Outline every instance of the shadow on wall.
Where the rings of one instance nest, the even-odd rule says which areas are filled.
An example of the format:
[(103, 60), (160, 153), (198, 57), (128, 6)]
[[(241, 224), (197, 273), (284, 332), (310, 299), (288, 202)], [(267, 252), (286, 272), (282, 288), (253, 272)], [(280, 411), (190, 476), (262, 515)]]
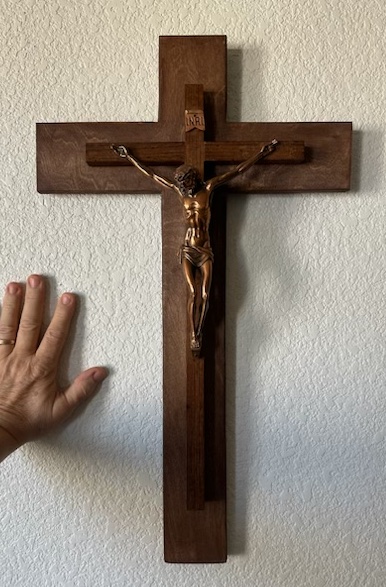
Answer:
[[(248, 475), (248, 463), (251, 458), (251, 452), (256, 452), (247, 439), (253, 438), (252, 430), (256, 428), (256, 414), (252, 408), (251, 397), (236, 398), (236, 383), (238, 379), (236, 371), (238, 359), (236, 351), (243, 354), (243, 340), (237, 339), (237, 326), (238, 316), (243, 311), (256, 319), (256, 313), (250, 303), (255, 304), (255, 300), (250, 299), (249, 279), (242, 249), (243, 233), (249, 200), (259, 196), (248, 196), (242, 195), (228, 198), (227, 257), (226, 343), (227, 385), (227, 442), (228, 500), (228, 537), (230, 554), (240, 554), (245, 552), (245, 548), (249, 487), (251, 480)], [(280, 276), (284, 268), (293, 264), (289, 258), (282, 254), (280, 258), (280, 266), (276, 265), (278, 257), (275, 251), (279, 250), (283, 253), (282, 243), (292, 206), (291, 196), (282, 198), (275, 195), (275, 202), (285, 201), (286, 214), (277, 214), (277, 205), (273, 206), (271, 212), (267, 207), (264, 219), (256, 217), (256, 232), (261, 236), (253, 243), (247, 243), (245, 247), (253, 247), (255, 243), (264, 241), (264, 251), (255, 249), (256, 264), (260, 269), (263, 265), (265, 271), (271, 271)], [(228, 52), (228, 120), (239, 121), (241, 116), (243, 68), (242, 64), (246, 54), (246, 49), (230, 48)], [(255, 121), (262, 109), (262, 97), (260, 89), (261, 68), (263, 62), (260, 48), (248, 48), (249, 57), (257, 68), (254, 100), (257, 108)], [(255, 353), (259, 354), (259, 346), (271, 336), (270, 326), (261, 314), (253, 325), (254, 335)], [(287, 281), (281, 289), (284, 302), (290, 298), (296, 285), (295, 279), (292, 283)], [(248, 368), (244, 365), (245, 371), (242, 375), (245, 382), (248, 378)], [(269, 254), (263, 260), (260, 255), (273, 250), (272, 258)], [(235, 460), (241, 457), (243, 462), (240, 468)], [(242, 433), (236, 429), (236, 424), (242, 427)], [(241, 472), (236, 479), (236, 469)], [(254, 364), (259, 363), (256, 357)]]
[[(255, 82), (252, 87), (249, 86), (249, 90), (248, 100), (256, 105), (254, 112), (254, 120), (259, 120), (259, 112), (263, 112), (266, 98), (261, 91), (261, 85), (260, 81), (262, 77), (264, 64), (262, 47), (246, 47), (240, 48), (235, 47), (228, 48), (227, 57), (227, 85), (228, 89), (227, 98), (227, 117), (228, 121), (235, 122), (241, 121), (242, 103), (243, 98), (241, 94), (243, 83), (244, 70), (243, 69), (243, 62), (253, 64), (253, 73)], [(253, 88), (253, 95), (250, 94)], [(246, 98), (244, 95), (244, 102)]]
[[(228, 509), (230, 554), (244, 553), (248, 503), (247, 499), (250, 495), (251, 480), (247, 465), (259, 449), (251, 445), (251, 439), (255, 437), (258, 404), (259, 400), (255, 396), (248, 378), (259, 381), (258, 369), (260, 349), (274, 334), (270, 325), (261, 313), (262, 300), (265, 296), (263, 291), (253, 292), (243, 256), (252, 257), (256, 270), (255, 274), (273, 274), (280, 290), (280, 302), (284, 307), (289, 305), (293, 296), (298, 295), (299, 281), (296, 277), (296, 269), (288, 251), (283, 245), (290, 221), (291, 209), (298, 204), (289, 196), (276, 196), (264, 204), (264, 214), (254, 219), (255, 230), (259, 237), (243, 246), (243, 231), (245, 227), (247, 211), (253, 209), (252, 199), (260, 196), (235, 197), (230, 198), (228, 210), (227, 319), (227, 433), (228, 459)], [(237, 328), (238, 318), (241, 314), (248, 315), (248, 332), (241, 336)], [(247, 247), (253, 247), (253, 251), (243, 252)], [(238, 387), (243, 395), (236, 397)], [(286, 283), (279, 283), (284, 274)], [(263, 242), (265, 247), (255, 247)], [(248, 349), (245, 344), (253, 344)], [(236, 372), (240, 367), (240, 375)], [(242, 463), (236, 462), (241, 458)]]
[(385, 178), (382, 173), (385, 150), (384, 132), (381, 130), (364, 128), (360, 131), (356, 130), (354, 125), (353, 134), (352, 157), (351, 193), (366, 192), (371, 193), (384, 188), (385, 182)]
[[(251, 509), (259, 510), (259, 499), (270, 503), (271, 514), (277, 514), (270, 530), (273, 549), (280, 550), (273, 537), (282, 535), (288, 551), (297, 556), (299, 541), (310, 541), (303, 546), (308, 549), (319, 540), (318, 529), (336, 527), (336, 542), (360, 529), (359, 516), (369, 517), (371, 509), (376, 513), (377, 505), (371, 506), (371, 486), (383, 466), (378, 443), (384, 441), (385, 435), (377, 435), (362, 442), (359, 436), (372, 427), (371, 414), (365, 411), (361, 419), (358, 415), (358, 405), (351, 404), (345, 394), (351, 389), (358, 395), (362, 377), (364, 394), (373, 385), (366, 380), (367, 370), (357, 365), (357, 372), (348, 375), (344, 368), (353, 360), (346, 349), (334, 349), (334, 356), (341, 352), (341, 371), (329, 372), (330, 348), (324, 350), (317, 378), (313, 379), (313, 370), (319, 368), (318, 361), (312, 363), (312, 351), (308, 354), (304, 381), (292, 381), (285, 368), (277, 379), (294, 395), (301, 395), (301, 402), (294, 402), (282, 392), (283, 404), (270, 403), (266, 390), (262, 399), (258, 369), (261, 362), (261, 351), (271, 339), (280, 341), (281, 334), (262, 315), (263, 301), (269, 293), (252, 291), (245, 258), (249, 258), (248, 266), (253, 267), (254, 282), (264, 285), (259, 276), (268, 272), (278, 285), (272, 304), (284, 312), (299, 305), (308, 292), (302, 290), (309, 280), (307, 264), (297, 267), (286, 241), (294, 210), (306, 196), (275, 196), (251, 207), (251, 200), (262, 196), (234, 197), (230, 199), (228, 214), (227, 319), (228, 510), (230, 554), (245, 553), (247, 527), (253, 522), (247, 518)], [(361, 182), (370, 191), (375, 189), (378, 179), (366, 175), (360, 183), (361, 155), (369, 152), (366, 146), (371, 144), (376, 158), (384, 151), (379, 132), (368, 136), (356, 131), (353, 146), (353, 190), (359, 192)], [(253, 207), (257, 211), (253, 228), (259, 237), (243, 244), (243, 231)], [(263, 537), (267, 529), (266, 520), (254, 520), (259, 526), (255, 534), (263, 550), (270, 548)], [(263, 469), (262, 459), (268, 457), (257, 444), (256, 437), (272, 455), (271, 472)], [(241, 315), (249, 330), (245, 338), (236, 330)], [(364, 364), (372, 359), (364, 348)], [(308, 422), (307, 407), (312, 415), (312, 423)], [(312, 495), (313, 487), (317, 488), (318, 497)], [(332, 506), (322, 511), (327, 501)], [(303, 407), (305, 411), (299, 414), (298, 407)], [(262, 433), (255, 430), (263, 425)], [(251, 495), (257, 500), (251, 504)], [(339, 315), (339, 298), (336, 302)], [(272, 405), (277, 411), (272, 414)]]

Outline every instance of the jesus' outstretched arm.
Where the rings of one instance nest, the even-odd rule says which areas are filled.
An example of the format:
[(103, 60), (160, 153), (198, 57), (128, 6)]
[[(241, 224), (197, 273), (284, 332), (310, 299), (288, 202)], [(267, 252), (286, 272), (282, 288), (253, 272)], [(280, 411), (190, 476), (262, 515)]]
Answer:
[(164, 177), (155, 173), (153, 169), (145, 165), (134, 157), (124, 145), (112, 145), (111, 147), (120, 157), (125, 158), (129, 161), (138, 169), (144, 174), (163, 186), (174, 190), (178, 192), (177, 188), (175, 184)]
[(254, 164), (258, 161), (264, 158), (276, 149), (278, 142), (275, 138), (272, 142), (265, 145), (263, 147), (259, 152), (252, 156), (248, 159), (241, 163), (231, 170), (221, 175), (216, 176), (206, 182), (207, 189), (211, 192), (215, 189), (220, 185), (224, 183), (229, 181), (238, 175), (246, 171)]

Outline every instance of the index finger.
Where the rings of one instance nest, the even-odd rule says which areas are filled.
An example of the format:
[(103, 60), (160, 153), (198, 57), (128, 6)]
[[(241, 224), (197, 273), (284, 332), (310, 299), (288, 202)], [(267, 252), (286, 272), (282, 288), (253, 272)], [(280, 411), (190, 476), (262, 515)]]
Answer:
[(39, 362), (43, 362), (48, 365), (56, 364), (60, 357), (62, 350), (67, 338), (72, 318), (74, 314), (76, 303), (76, 299), (74, 294), (64, 293), (58, 301), (53, 317), (36, 352), (36, 357)]
[(0, 314), (0, 356), (3, 357), (9, 355), (13, 350), (14, 340), (15, 342), (20, 316), (20, 312), (22, 297), (22, 290), (19, 284), (15, 283), (8, 283), (3, 300), (3, 305)]

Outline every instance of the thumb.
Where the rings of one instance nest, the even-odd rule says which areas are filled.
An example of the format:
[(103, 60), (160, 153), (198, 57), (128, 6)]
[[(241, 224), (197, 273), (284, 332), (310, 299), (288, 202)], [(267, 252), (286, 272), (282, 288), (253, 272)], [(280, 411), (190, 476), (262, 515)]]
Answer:
[(96, 392), (100, 383), (108, 376), (108, 372), (106, 368), (102, 367), (93, 367), (79, 374), (68, 388), (60, 394), (55, 403), (55, 413), (54, 418), (60, 421), (67, 419), (74, 411), (78, 407), (93, 396)]

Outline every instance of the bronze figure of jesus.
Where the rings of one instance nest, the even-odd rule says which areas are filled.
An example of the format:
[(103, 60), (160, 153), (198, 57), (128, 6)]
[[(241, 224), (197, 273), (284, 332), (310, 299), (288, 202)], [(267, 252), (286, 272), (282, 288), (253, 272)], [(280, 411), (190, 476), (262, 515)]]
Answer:
[[(120, 156), (130, 161), (135, 167), (161, 185), (175, 191), (179, 197), (183, 206), (185, 226), (185, 238), (179, 253), (180, 260), (189, 290), (188, 313), (190, 328), (190, 348), (194, 354), (199, 354), (201, 348), (203, 327), (209, 304), (209, 296), (212, 278), (213, 254), (210, 243), (209, 228), (211, 213), (211, 200), (214, 189), (249, 169), (256, 162), (265, 157), (275, 149), (278, 142), (275, 138), (271, 143), (267, 144), (257, 153), (231, 170), (225, 173), (204, 181), (196, 168), (189, 165), (182, 165), (176, 169), (173, 182), (157, 174), (150, 168), (138, 161), (128, 150), (125, 146), (112, 145), (112, 149)], [(201, 305), (197, 309), (198, 294), (196, 282), (196, 275), (198, 271), (200, 275), (199, 281)]]

